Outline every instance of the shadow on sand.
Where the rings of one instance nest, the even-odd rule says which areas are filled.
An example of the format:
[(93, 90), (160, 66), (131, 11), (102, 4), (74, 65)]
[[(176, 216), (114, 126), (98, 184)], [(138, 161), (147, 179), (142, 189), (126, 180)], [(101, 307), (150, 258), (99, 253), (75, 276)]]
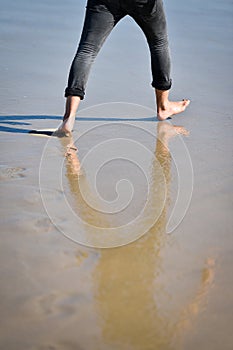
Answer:
[[(26, 133), (43, 135), (50, 136), (59, 136), (53, 132), (55, 130), (47, 129), (42, 130), (28, 129), (20, 128), (20, 126), (31, 126), (30, 120), (54, 120), (61, 121), (63, 117), (52, 115), (12, 115), (8, 116), (0, 116), (0, 132), (22, 133), (24, 134)], [(126, 116), (125, 118), (120, 118), (112, 117), (114, 118), (102, 117), (80, 117), (76, 116), (76, 121), (91, 121), (114, 122), (121, 121), (125, 122), (129, 121), (136, 122), (158, 122), (157, 116), (138, 118), (130, 118)]]

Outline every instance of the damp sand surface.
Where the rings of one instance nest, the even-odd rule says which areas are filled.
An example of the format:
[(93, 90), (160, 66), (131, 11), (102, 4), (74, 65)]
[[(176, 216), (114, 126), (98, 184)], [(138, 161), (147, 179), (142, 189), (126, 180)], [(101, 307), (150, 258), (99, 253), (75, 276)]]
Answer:
[[(0, 348), (14, 350), (133, 350), (232, 349), (232, 297), (233, 281), (231, 267), (233, 262), (232, 213), (232, 61), (232, 4), (226, 0), (222, 2), (179, 1), (174, 4), (165, 2), (167, 12), (173, 61), (173, 98), (190, 97), (193, 103), (183, 115), (175, 117), (167, 124), (159, 123), (154, 116), (154, 96), (149, 86), (150, 82), (149, 58), (144, 38), (131, 19), (125, 18), (114, 31), (97, 60), (89, 81), (87, 97), (78, 114), (72, 139), (55, 137), (50, 134), (60, 123), (64, 102), (62, 95), (66, 81), (68, 68), (78, 40), (86, 1), (70, 1), (65, 5), (60, 1), (32, 3), (28, 0), (16, 1), (1, 2), (1, 75), (1, 156), (0, 179), (1, 185), (0, 326)], [(168, 226), (181, 188), (181, 209), (169, 227), (172, 232), (168, 234)], [(116, 248), (101, 249), (103, 233), (110, 246), (123, 244), (125, 236), (134, 242)], [(190, 133), (188, 137), (174, 135), (174, 125), (180, 125)], [(73, 142), (79, 149), (66, 155), (69, 142)], [(193, 187), (191, 201), (188, 205), (192, 175), (190, 166), (193, 170)], [(29, 134), (30, 130), (42, 130), (41, 135)], [(133, 225), (133, 220), (143, 213), (137, 225)], [(116, 228), (114, 240), (109, 231)], [(93, 173), (97, 174), (96, 187), (93, 178)], [(96, 173), (96, 166), (102, 164), (100, 171)], [(130, 229), (121, 231), (127, 223)]]

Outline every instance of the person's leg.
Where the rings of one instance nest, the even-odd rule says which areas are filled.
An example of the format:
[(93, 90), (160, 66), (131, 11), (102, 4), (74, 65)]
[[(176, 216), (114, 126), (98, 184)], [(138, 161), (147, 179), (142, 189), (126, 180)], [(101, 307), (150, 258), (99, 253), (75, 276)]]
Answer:
[(102, 0), (88, 0), (87, 7), (83, 30), (77, 52), (73, 60), (70, 71), (68, 81), (68, 85), (65, 91), (65, 96), (67, 99), (65, 113), (63, 118), (63, 122), (59, 129), (60, 131), (71, 132), (73, 128), (75, 117), (80, 101), (84, 98), (87, 81), (93, 63), (104, 42), (117, 22), (125, 15), (123, 13), (110, 11), (109, 9)]
[(76, 113), (78, 109), (79, 104), (81, 99), (79, 96), (73, 96), (71, 95), (66, 98), (65, 112), (62, 123), (59, 128), (58, 131), (62, 133), (70, 133), (73, 129), (73, 125), (74, 127)]
[[(157, 115), (159, 120), (164, 120), (173, 115), (184, 111), (190, 102), (189, 100), (185, 100), (176, 102), (169, 101), (169, 93), (172, 83), (170, 76), (170, 66), (171, 68), (166, 21), (162, 0), (145, 1), (144, 10), (140, 10), (139, 8), (135, 7), (130, 14), (141, 28), (146, 36), (150, 51), (151, 57), (151, 65), (153, 80), (152, 85), (155, 89), (157, 108)], [(144, 6), (140, 4), (141, 8)]]

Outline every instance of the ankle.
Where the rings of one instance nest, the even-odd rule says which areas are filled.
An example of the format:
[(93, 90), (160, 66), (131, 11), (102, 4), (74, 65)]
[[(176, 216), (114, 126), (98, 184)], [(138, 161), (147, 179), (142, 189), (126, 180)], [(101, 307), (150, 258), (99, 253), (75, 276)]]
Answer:
[(63, 121), (66, 121), (71, 118), (71, 119), (76, 117), (74, 116), (76, 115), (69, 114), (65, 114), (63, 118)]
[(168, 109), (169, 105), (169, 101), (162, 101), (164, 102), (160, 102), (157, 106), (158, 111), (166, 111)]

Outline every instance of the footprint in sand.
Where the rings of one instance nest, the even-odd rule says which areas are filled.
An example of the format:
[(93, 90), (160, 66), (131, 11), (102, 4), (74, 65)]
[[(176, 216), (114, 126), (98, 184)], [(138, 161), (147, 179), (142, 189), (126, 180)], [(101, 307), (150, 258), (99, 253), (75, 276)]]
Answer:
[(32, 350), (65, 350), (63, 349), (70, 350), (80, 350), (84, 349), (80, 347), (78, 343), (76, 343), (69, 341), (67, 341), (63, 342), (62, 340), (62, 342), (56, 345), (39, 345), (39, 347), (32, 348)]
[(52, 294), (46, 295), (42, 297), (38, 300), (38, 305), (40, 309), (44, 314), (48, 315), (56, 313), (56, 305), (55, 305), (58, 295), (54, 293), (50, 293)]
[(41, 232), (50, 232), (53, 228), (54, 227), (50, 219), (51, 218), (44, 217), (46, 218), (41, 218), (36, 220), (34, 224), (35, 226), (39, 231), (39, 232), (43, 231)]
[(25, 174), (26, 168), (20, 167), (13, 167), (1, 166), (0, 169), (0, 180), (6, 180), (13, 179), (22, 178), (26, 176)]
[(37, 347), (32, 348), (32, 350), (60, 350), (60, 348), (56, 346), (52, 345), (40, 345)]
[(39, 307), (40, 312), (41, 312), (45, 315), (57, 315), (70, 316), (75, 314), (77, 310), (76, 309), (78, 303), (82, 297), (83, 296), (75, 295), (77, 294), (64, 296), (54, 292), (39, 298), (37, 302), (37, 306)]

